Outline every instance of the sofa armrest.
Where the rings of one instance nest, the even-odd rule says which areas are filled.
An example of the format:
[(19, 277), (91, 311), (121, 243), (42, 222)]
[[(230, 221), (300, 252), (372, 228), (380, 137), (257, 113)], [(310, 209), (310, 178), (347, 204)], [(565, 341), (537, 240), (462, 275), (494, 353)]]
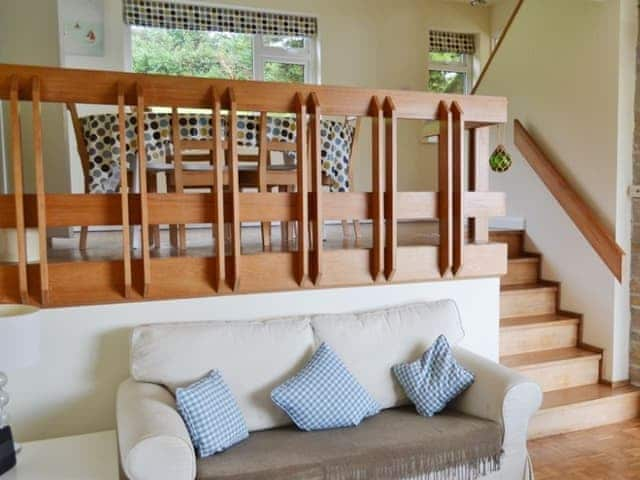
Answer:
[(504, 430), (503, 447), (506, 453), (515, 449), (526, 448), (527, 432), (529, 420), (542, 404), (542, 391), (537, 383), (510, 369), (457, 346), (454, 350), (455, 359), (475, 375), (475, 383), (455, 401), (454, 408), (464, 413), (495, 421), (501, 424)]
[(121, 470), (129, 480), (193, 480), (196, 476), (196, 462), (194, 450), (186, 427), (175, 407), (175, 401), (172, 395), (163, 387), (155, 384), (138, 382), (128, 378), (118, 389), (116, 408), (118, 442)]

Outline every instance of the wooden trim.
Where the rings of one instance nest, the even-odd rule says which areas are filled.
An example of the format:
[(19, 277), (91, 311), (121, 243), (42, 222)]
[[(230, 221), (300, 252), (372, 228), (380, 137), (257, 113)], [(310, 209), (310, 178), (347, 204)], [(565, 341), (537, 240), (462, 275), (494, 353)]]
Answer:
[(385, 153), (384, 146), (385, 128), (384, 113), (382, 105), (378, 97), (374, 96), (371, 100), (372, 134), (372, 196), (373, 200), (372, 204), (373, 228), (373, 247), (371, 253), (371, 273), (374, 283), (383, 280), (384, 262), (384, 175), (383, 177)]
[(39, 264), (41, 301), (43, 305), (47, 305), (49, 301), (49, 282), (47, 250), (47, 235), (46, 202), (43, 154), (42, 122), (41, 109), (41, 83), (38, 77), (32, 78), (32, 91), (33, 131), (34, 158), (36, 189), (39, 248), (40, 259)]
[[(138, 148), (139, 172), (139, 196), (141, 227), (141, 242), (142, 254), (143, 276), (143, 296), (145, 297), (149, 295), (150, 284), (151, 280), (150, 264), (149, 223), (147, 193), (147, 187), (146, 152), (145, 148)], [(137, 108), (136, 112), (137, 118), (137, 124), (140, 126), (144, 125), (144, 115), (145, 101), (144, 90), (141, 84), (137, 84), (136, 91), (137, 95)], [(138, 128), (138, 145), (141, 146), (145, 145), (144, 132), (144, 128)]]
[(494, 48), (491, 53), (471, 91), (471, 95), (475, 95), (481, 83), (492, 64), (497, 53), (500, 49), (505, 38), (508, 33), (524, 2), (524, 0), (518, 0), (518, 1), (505, 26)]
[[(119, 82), (124, 86), (126, 105), (136, 105), (136, 84), (144, 85), (146, 101), (148, 105), (171, 107), (175, 105), (185, 108), (210, 108), (210, 88), (214, 86), (219, 93), (232, 89), (235, 95), (237, 111), (265, 111), (279, 113), (294, 112), (291, 84), (265, 82), (198, 78), (116, 72), (0, 64), (0, 99), (8, 100), (10, 78), (15, 75), (19, 79), (21, 96), (25, 100), (31, 100), (29, 82), (35, 75), (45, 80), (41, 101), (48, 102), (91, 104), (115, 104), (114, 86)], [(371, 98), (375, 96), (381, 98), (392, 97), (396, 105), (398, 118), (437, 120), (437, 109), (441, 100), (458, 101), (465, 112), (471, 127), (507, 122), (507, 103), (505, 98), (441, 94), (437, 93), (400, 90), (368, 89), (359, 88), (300, 84), (295, 87), (304, 98), (315, 91), (326, 115), (345, 116), (368, 116)], [(225, 100), (222, 108), (229, 108), (229, 103)]]
[[(174, 152), (173, 156), (174, 170), (174, 187), (176, 193), (184, 193), (184, 184), (183, 165), (182, 161), (183, 157), (182, 152), (183, 146), (180, 133), (178, 108), (174, 106), (172, 109), (172, 123), (171, 132), (173, 143)], [(178, 234), (177, 243), (178, 248), (182, 250), (186, 248), (186, 231), (185, 224), (179, 224), (177, 227)], [(215, 154), (211, 151), (211, 155)]]
[(24, 209), (23, 200), (24, 190), (22, 144), (22, 140), (18, 84), (17, 78), (13, 78), (11, 83), (10, 102), (11, 146), (11, 150), (13, 173), (14, 195), (13, 194), (15, 216), (14, 215), (17, 238), (18, 262), (18, 289), (20, 297), (22, 303), (28, 303), (29, 299), (28, 289), (27, 266)]
[(452, 274), (457, 275), (463, 265), (463, 257), (465, 238), (464, 215), (464, 195), (465, 191), (464, 178), (464, 164), (465, 160), (464, 143), (464, 113), (457, 102), (453, 102), (450, 108), (452, 119), (452, 170), (453, 242), (453, 257)]
[(215, 287), (216, 291), (220, 293), (226, 287), (225, 242), (224, 185), (224, 153), (222, 137), (222, 130), (221, 99), (214, 86), (211, 90), (212, 102), (212, 133), (214, 141), (214, 148), (212, 152), (214, 164), (214, 183), (213, 196), (215, 200), (214, 214), (215, 228), (216, 253), (215, 270), (216, 274)]
[(295, 96), (297, 134), (296, 138), (297, 184), (297, 208), (298, 230), (297, 240), (298, 244), (297, 275), (297, 281), (300, 286), (304, 286), (309, 280), (309, 218), (308, 191), (307, 128), (306, 124), (307, 114), (307, 107), (306, 102), (300, 93)]
[(547, 187), (582, 234), (618, 281), (622, 282), (622, 262), (625, 252), (616, 242), (614, 236), (607, 228), (604, 222), (553, 164), (549, 157), (536, 142), (534, 138), (529, 134), (520, 121), (516, 119), (514, 123), (514, 142), (525, 158)]
[[(478, 128), (470, 130), (469, 139), (469, 190), (475, 192), (482, 194), (489, 190), (489, 168), (488, 164), (489, 156), (489, 128)], [(479, 216), (467, 215), (472, 217), (469, 223), (470, 237), (474, 243), (487, 243), (489, 240), (489, 220), (488, 216)], [(501, 216), (506, 214), (506, 210), (504, 213), (500, 213), (494, 216)]]
[(232, 269), (230, 277), (231, 287), (233, 291), (238, 291), (240, 284), (241, 248), (241, 234), (239, 192), (239, 184), (237, 138), (237, 110), (238, 110), (235, 92), (230, 87), (227, 91), (227, 95), (229, 107), (229, 147), (227, 151), (229, 158), (228, 162), (231, 176), (230, 179), (230, 184), (232, 196), (232, 209), (231, 213), (232, 229), (232, 244), (231, 267)]
[(388, 282), (392, 280), (396, 272), (398, 239), (397, 221), (397, 124), (396, 107), (391, 97), (386, 97), (383, 106), (386, 119), (385, 132), (385, 164), (386, 172), (385, 179), (386, 183), (385, 202), (384, 206), (385, 210), (386, 228), (385, 241), (385, 276)]
[(311, 154), (310, 159), (311, 163), (312, 183), (313, 200), (312, 205), (313, 235), (313, 248), (311, 268), (311, 275), (314, 283), (317, 287), (322, 280), (323, 244), (324, 221), (323, 210), (321, 148), (321, 107), (316, 93), (312, 92), (308, 100), (308, 108), (311, 115), (311, 125), (310, 134)]
[(438, 148), (438, 177), (439, 229), (440, 237), (439, 256), (438, 263), (441, 276), (445, 276), (452, 265), (452, 233), (452, 219), (453, 215), (452, 206), (452, 194), (451, 190), (452, 184), (451, 176), (452, 164), (452, 130), (451, 113), (447, 104), (444, 101), (439, 104), (439, 112), (440, 132)]
[(132, 281), (131, 258), (130, 224), (129, 215), (129, 203), (128, 168), (126, 150), (125, 112), (124, 95), (124, 90), (122, 85), (118, 85), (118, 124), (120, 151), (120, 183), (121, 217), (123, 250), (123, 271), (124, 293), (125, 298), (131, 297)]
[[(258, 147), (259, 149), (258, 172), (258, 189), (260, 193), (266, 193), (268, 190), (268, 185), (267, 181), (268, 177), (268, 165), (270, 161), (270, 154), (268, 146), (267, 128), (266, 128), (268, 117), (266, 112), (261, 112), (260, 117), (260, 123)], [(262, 222), (261, 226), (262, 232), (262, 240), (264, 246), (271, 246), (271, 222)]]
[(601, 378), (600, 383), (608, 386), (613, 390), (626, 387), (630, 385), (630, 380), (611, 381), (606, 379), (602, 379)]

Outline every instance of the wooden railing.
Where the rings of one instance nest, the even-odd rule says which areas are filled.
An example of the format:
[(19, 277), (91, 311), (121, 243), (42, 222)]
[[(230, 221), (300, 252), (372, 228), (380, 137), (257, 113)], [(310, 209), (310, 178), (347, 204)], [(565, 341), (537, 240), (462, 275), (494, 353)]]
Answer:
[[(442, 95), (432, 93), (189, 78), (6, 65), (0, 65), (0, 100), (8, 100), (12, 138), (10, 154), (14, 175), (14, 194), (0, 196), (0, 227), (17, 229), (19, 261), (0, 263), (0, 302), (20, 302), (54, 306), (329, 287), (338, 287), (502, 275), (506, 270), (506, 245), (488, 243), (488, 217), (505, 215), (505, 195), (488, 191), (488, 126), (507, 121), (506, 99), (495, 97)], [(126, 166), (122, 158), (120, 194), (54, 194), (45, 192), (43, 129), (40, 110), (42, 102), (115, 105), (120, 113), (119, 138), (124, 138), (124, 108), (135, 105), (140, 125), (146, 107), (205, 108), (211, 110), (215, 147), (211, 149), (212, 163), (229, 167), (229, 188), (223, 192), (222, 168), (213, 169), (213, 193), (152, 193), (147, 191), (145, 149), (140, 149), (139, 194), (127, 190)], [(239, 191), (235, 122), (230, 121), (229, 148), (223, 150), (219, 134), (223, 109), (232, 121), (239, 111), (294, 114), (298, 125), (296, 147), (298, 182), (296, 193), (247, 193)], [(320, 178), (320, 116), (356, 116), (372, 118), (372, 192), (323, 193)], [(438, 192), (397, 192), (397, 132), (399, 119), (439, 120), (441, 125), (438, 171)], [(122, 256), (114, 259), (48, 259), (47, 228), (91, 225), (117, 226), (122, 228)], [(211, 223), (218, 240), (224, 236), (224, 224), (231, 224), (231, 242), (226, 249), (222, 240), (206, 255), (152, 255), (148, 225)], [(298, 222), (297, 245), (294, 249), (244, 254), (241, 249), (241, 222), (266, 222), (279, 220)], [(373, 247), (325, 248), (322, 241), (325, 219), (372, 219)], [(32, 109), (36, 194), (23, 193), (23, 169), (20, 102), (29, 102)], [(439, 245), (398, 245), (398, 223), (402, 220), (438, 220)], [(26, 261), (25, 228), (37, 228), (40, 242), (40, 260), (33, 263)], [(141, 226), (141, 247), (139, 253), (131, 249), (130, 226)], [(467, 241), (464, 218), (469, 218), (470, 237)], [(464, 187), (468, 152), (468, 192)], [(468, 147), (465, 139), (465, 130), (470, 130)], [(145, 144), (140, 130), (139, 145)]]
[(514, 123), (514, 142), (525, 158), (547, 187), (582, 234), (618, 281), (622, 280), (622, 265), (624, 250), (617, 244), (613, 235), (594, 211), (571, 185), (567, 179), (563, 176), (525, 128), (517, 118)]

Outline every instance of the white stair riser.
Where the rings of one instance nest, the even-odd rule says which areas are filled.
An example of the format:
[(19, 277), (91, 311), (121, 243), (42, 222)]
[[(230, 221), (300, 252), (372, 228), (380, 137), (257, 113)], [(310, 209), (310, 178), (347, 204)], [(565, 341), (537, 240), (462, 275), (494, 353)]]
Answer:
[(519, 291), (515, 291), (503, 292), (500, 299), (501, 317), (506, 318), (521, 316), (527, 316), (551, 314), (555, 313), (557, 308), (556, 301), (556, 290), (551, 288), (544, 288), (540, 289), (530, 289)]
[(525, 261), (509, 261), (507, 274), (501, 277), (501, 285), (523, 285), (536, 283), (539, 278), (538, 261), (528, 259)]
[(599, 361), (597, 357), (588, 357), (586, 358), (575, 359), (536, 366), (521, 367), (517, 369), (526, 376), (537, 382), (541, 387), (543, 392), (599, 383)]

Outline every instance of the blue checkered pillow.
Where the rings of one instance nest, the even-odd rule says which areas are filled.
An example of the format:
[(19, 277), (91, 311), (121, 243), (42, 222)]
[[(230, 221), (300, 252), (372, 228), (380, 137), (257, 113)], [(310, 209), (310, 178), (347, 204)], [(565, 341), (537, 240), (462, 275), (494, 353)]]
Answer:
[(271, 397), (275, 404), (284, 411), (301, 430), (310, 431), (353, 426), (357, 426), (364, 418), (375, 415), (380, 412), (380, 406), (358, 382), (327, 344), (322, 343), (305, 367), (299, 372), (272, 391)]
[(224, 382), (220, 373), (215, 370), (205, 377), (186, 388), (178, 388), (176, 392), (177, 409), (184, 420), (199, 457), (206, 457), (222, 451), (247, 438), (249, 434), (244, 418), (230, 390)]
[(444, 335), (440, 335), (432, 346), (416, 362), (399, 364), (392, 367), (393, 373), (420, 415), (431, 416), (443, 410), (447, 404), (458, 396), (474, 383), (474, 375), (458, 364)]

